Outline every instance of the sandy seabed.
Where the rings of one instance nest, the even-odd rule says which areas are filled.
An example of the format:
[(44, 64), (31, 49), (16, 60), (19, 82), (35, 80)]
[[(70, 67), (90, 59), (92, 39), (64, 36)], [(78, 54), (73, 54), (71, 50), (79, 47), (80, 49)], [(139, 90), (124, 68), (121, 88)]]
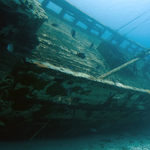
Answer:
[(0, 144), (0, 150), (104, 150), (150, 150), (150, 130), (144, 130), (144, 129), (139, 131), (121, 132), (107, 134), (95, 133), (94, 132), (84, 136), (76, 137), (68, 139), (57, 139), (53, 140), (43, 139), (33, 139), (27, 147), (26, 146), (27, 142), (29, 141), (15, 142), (11, 142), (1, 141)]

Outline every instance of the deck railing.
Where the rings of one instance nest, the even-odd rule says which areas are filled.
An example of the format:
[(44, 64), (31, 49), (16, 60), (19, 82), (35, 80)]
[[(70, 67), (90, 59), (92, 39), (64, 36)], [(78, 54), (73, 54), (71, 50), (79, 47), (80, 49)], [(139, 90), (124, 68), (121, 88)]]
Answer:
[[(124, 35), (119, 34), (118, 32), (99, 22), (81, 11), (71, 4), (64, 0), (43, 0), (41, 4), (42, 4), (43, 8), (47, 9), (50, 11), (55, 13), (57, 17), (58, 17), (65, 20), (67, 19), (71, 24), (77, 26), (88, 33), (92, 34), (103, 40), (104, 40), (116, 46), (124, 49), (128, 51), (133, 52), (133, 54), (137, 53), (140, 51), (145, 49), (145, 47), (124, 36)], [(49, 5), (53, 5), (59, 8), (59, 10), (60, 11), (56, 12), (54, 10), (47, 7)]]

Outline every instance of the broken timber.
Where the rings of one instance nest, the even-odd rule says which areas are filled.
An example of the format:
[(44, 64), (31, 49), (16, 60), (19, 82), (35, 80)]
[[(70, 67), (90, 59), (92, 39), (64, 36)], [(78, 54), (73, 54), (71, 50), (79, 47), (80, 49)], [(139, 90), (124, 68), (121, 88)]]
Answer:
[(114, 73), (115, 73), (120, 70), (128, 66), (133, 63), (138, 61), (144, 57), (145, 57), (150, 54), (150, 51), (149, 50), (150, 48), (147, 49), (144, 51), (149, 51), (145, 53), (143, 50), (144, 55), (138, 57), (133, 59), (134, 60), (129, 61), (126, 63), (108, 72), (100, 76), (101, 79), (105, 79), (106, 78)]

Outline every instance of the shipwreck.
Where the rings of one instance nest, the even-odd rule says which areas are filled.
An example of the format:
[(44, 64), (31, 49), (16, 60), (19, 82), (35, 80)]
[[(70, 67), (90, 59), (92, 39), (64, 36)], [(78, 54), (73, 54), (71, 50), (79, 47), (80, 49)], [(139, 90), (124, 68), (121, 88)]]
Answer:
[[(25, 137), (30, 137), (44, 126), (46, 131), (45, 136), (52, 137), (58, 135), (68, 136), (85, 133), (92, 128), (96, 129), (95, 131), (100, 132), (106, 129), (117, 130), (121, 128), (127, 128), (129, 124), (133, 126), (141, 122), (148, 122), (150, 115), (150, 89), (150, 76), (148, 70), (147, 63), (149, 50), (137, 43), (129, 39), (87, 15), (66, 1), (60, 0), (44, 0), (40, 3), (36, 0), (0, 0), (0, 13), (1, 17), (0, 30), (0, 78), (0, 139), (14, 138), (14, 133), (16, 138)], [(79, 57), (79, 54), (84, 54), (84, 57)], [(11, 51), (7, 46), (11, 44)], [(57, 7), (57, 11), (52, 8)], [(75, 32), (72, 36), (71, 31)]]

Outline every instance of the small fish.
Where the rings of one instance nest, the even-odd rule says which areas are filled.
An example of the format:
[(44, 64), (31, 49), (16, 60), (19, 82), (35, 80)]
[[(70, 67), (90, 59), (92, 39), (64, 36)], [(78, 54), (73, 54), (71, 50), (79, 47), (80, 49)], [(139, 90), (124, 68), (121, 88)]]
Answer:
[(54, 27), (58, 27), (59, 26), (55, 23), (52, 23), (53, 28)]
[(96, 68), (98, 70), (102, 69), (100, 68), (102, 67), (98, 65)]
[(9, 52), (13, 52), (14, 48), (13, 44), (9, 44), (7, 45), (7, 49)]
[(94, 45), (93, 42), (90, 46), (90, 50)]
[(73, 70), (73, 68), (69, 66), (69, 69), (72, 70)]
[(83, 53), (78, 52), (77, 55), (79, 57), (83, 59), (86, 58), (85, 54)]
[(74, 38), (76, 34), (76, 32), (73, 28), (71, 31), (72, 38), (73, 37)]

